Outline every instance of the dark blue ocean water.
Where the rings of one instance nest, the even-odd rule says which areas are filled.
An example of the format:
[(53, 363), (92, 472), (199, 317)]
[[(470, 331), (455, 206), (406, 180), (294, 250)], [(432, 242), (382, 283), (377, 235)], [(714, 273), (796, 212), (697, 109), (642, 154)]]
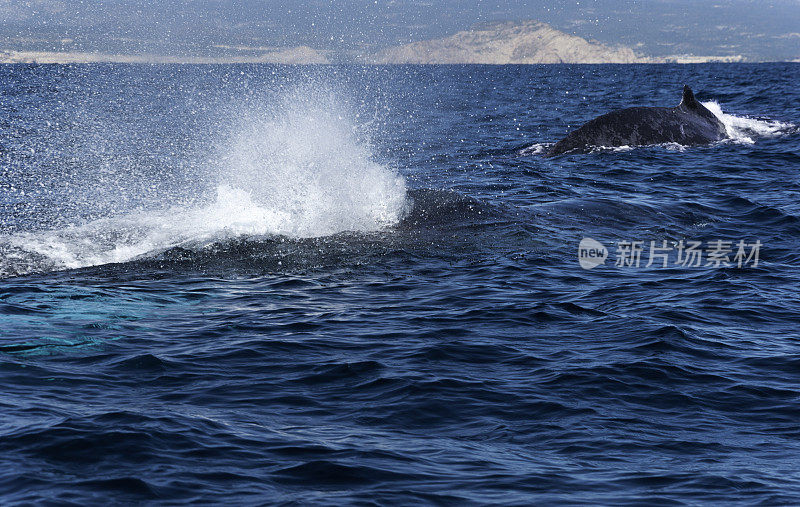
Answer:
[[(0, 66), (0, 503), (107, 504), (111, 503), (510, 504), (569, 503), (671, 505), (800, 504), (800, 157), (799, 64), (727, 65), (336, 67), (226, 66)], [(676, 106), (684, 83), (723, 117), (734, 139), (706, 147), (655, 146), (544, 158), (543, 149), (595, 115), (630, 105)], [(587, 237), (608, 250), (606, 263), (587, 271), (578, 262), (578, 244)], [(701, 242), (701, 265), (679, 264), (678, 245)], [(758, 262), (736, 263), (739, 243), (760, 244)], [(642, 242), (641, 265), (622, 265), (626, 242)], [(707, 263), (713, 242), (722, 241), (730, 265)], [(666, 241), (669, 257), (647, 266), (651, 246)]]

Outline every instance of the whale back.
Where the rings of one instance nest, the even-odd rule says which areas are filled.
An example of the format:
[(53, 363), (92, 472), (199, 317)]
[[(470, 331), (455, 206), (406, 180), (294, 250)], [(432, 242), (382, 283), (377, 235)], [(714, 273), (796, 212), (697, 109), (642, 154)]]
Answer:
[(681, 103), (675, 107), (633, 107), (612, 111), (593, 119), (569, 134), (550, 149), (546, 156), (552, 156), (575, 150), (583, 151), (600, 146), (636, 146), (666, 143), (676, 143), (684, 145), (706, 144), (723, 139), (727, 136), (726, 128), (719, 118), (697, 100), (689, 86), (684, 86)]

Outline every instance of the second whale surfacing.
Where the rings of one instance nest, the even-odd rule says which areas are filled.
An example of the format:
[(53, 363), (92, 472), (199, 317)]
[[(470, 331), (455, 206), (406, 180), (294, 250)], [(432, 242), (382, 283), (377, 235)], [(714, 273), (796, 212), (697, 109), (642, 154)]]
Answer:
[(727, 129), (717, 116), (696, 100), (690, 86), (684, 86), (682, 102), (676, 107), (635, 107), (617, 110), (595, 118), (569, 134), (550, 149), (545, 156), (554, 156), (569, 152), (584, 152), (596, 147), (638, 146), (671, 143), (686, 145), (694, 145), (707, 144), (727, 138)]

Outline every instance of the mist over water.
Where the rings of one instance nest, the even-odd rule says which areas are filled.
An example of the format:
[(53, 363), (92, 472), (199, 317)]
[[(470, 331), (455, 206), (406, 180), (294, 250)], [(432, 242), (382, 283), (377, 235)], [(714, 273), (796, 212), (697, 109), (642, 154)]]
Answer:
[(370, 146), (370, 132), (366, 125), (357, 123), (354, 112), (348, 111), (333, 93), (305, 86), (291, 91), (277, 103), (249, 110), (235, 123), (230, 142), (230, 153), (222, 155), (221, 181), (232, 188), (220, 187), (219, 197), (230, 196), (231, 189), (246, 192), (250, 200), (274, 216), (272, 223), (261, 228), (261, 232), (301, 237), (323, 236), (344, 231), (374, 231), (396, 223), (401, 217), (406, 201), (405, 182), (394, 169), (375, 162)]

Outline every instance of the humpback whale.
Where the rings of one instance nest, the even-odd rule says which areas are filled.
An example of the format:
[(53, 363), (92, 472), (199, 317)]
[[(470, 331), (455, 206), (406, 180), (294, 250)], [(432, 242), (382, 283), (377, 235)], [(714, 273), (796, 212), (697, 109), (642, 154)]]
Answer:
[(728, 137), (725, 125), (710, 111), (696, 100), (690, 86), (684, 86), (682, 101), (677, 107), (634, 107), (613, 111), (593, 119), (569, 134), (550, 149), (545, 156), (553, 156), (575, 151), (584, 153), (593, 147), (636, 146), (667, 143), (677, 143), (683, 145), (708, 144)]

